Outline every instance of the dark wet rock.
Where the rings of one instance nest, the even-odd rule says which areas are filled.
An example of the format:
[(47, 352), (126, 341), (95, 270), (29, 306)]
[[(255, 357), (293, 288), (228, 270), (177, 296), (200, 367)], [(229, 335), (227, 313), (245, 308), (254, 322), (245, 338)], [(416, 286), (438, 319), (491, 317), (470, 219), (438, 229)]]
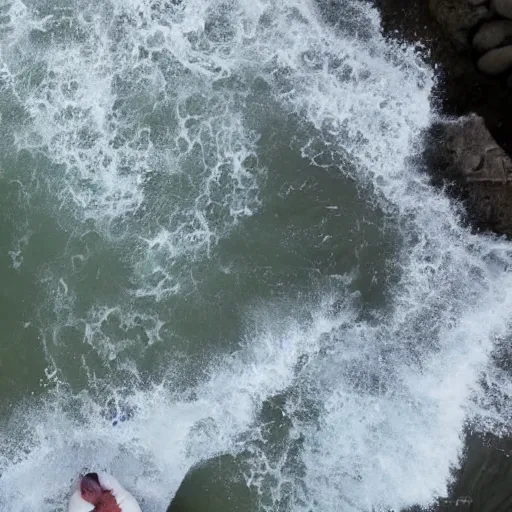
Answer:
[(499, 75), (512, 68), (512, 44), (504, 47), (491, 50), (486, 53), (478, 60), (477, 65), (478, 69), (482, 72), (489, 75)]
[(493, 10), (502, 16), (507, 18), (512, 19), (512, 0), (492, 0), (492, 6)]
[(455, 194), (464, 201), (473, 224), (480, 228), (490, 228), (498, 232), (512, 234), (512, 161), (508, 155), (496, 142), (487, 129), (481, 117), (475, 115), (455, 121), (439, 124), (435, 129), (435, 143), (431, 149), (430, 162), (435, 170), (434, 181), (440, 184), (451, 186)]
[(459, 50), (466, 48), (469, 44), (469, 35), (471, 30), (479, 23), (492, 17), (492, 12), (487, 5), (471, 5), (468, 1), (454, 0), (429, 0), (429, 5), (431, 12), (434, 17), (443, 28), (445, 32), (452, 40)]
[[(450, 497), (439, 500), (437, 504), (429, 509), (429, 512), (510, 512), (512, 508), (512, 488), (509, 483), (512, 476), (512, 440), (505, 438), (498, 438), (494, 436), (469, 434), (466, 440), (467, 447), (462, 466), (456, 473), (456, 478), (450, 493)], [(425, 512), (418, 507), (410, 508), (408, 512)]]
[(493, 20), (483, 24), (473, 38), (473, 47), (479, 51), (486, 51), (497, 47), (512, 41), (512, 20)]
[(501, 439), (490, 435), (485, 436), (469, 435), (467, 441), (467, 450), (465, 460), (452, 491), (453, 497), (465, 497), (471, 500), (470, 508), (466, 509), (458, 507), (446, 508), (447, 512), (467, 510), (474, 512), (510, 512), (512, 508), (512, 487), (510, 483), (512, 476), (512, 440), (505, 438)]
[(246, 483), (240, 465), (240, 461), (234, 457), (226, 455), (216, 457), (207, 461), (199, 466), (193, 467), (185, 477), (168, 508), (166, 512), (203, 512), (205, 508), (204, 504), (208, 503), (208, 509), (226, 512), (239, 512), (254, 510), (254, 505), (257, 501), (255, 490), (250, 488)]
[(468, 183), (483, 182), (506, 184), (512, 181), (512, 162), (510, 158), (492, 137), (485, 125), (484, 121), (481, 117), (473, 115), (445, 125), (446, 139), (445, 146), (456, 170), (461, 174)]

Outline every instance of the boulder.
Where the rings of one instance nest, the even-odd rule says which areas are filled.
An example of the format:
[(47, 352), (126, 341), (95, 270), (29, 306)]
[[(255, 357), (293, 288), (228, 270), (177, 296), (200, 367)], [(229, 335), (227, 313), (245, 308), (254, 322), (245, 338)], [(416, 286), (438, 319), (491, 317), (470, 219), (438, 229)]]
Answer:
[(469, 46), (469, 33), (478, 24), (492, 17), (492, 11), (485, 5), (471, 5), (468, 1), (454, 0), (429, 0), (429, 8), (433, 16), (439, 23), (450, 38), (459, 50), (463, 50)]
[(512, 0), (493, 0), (492, 5), (493, 10), (502, 16), (507, 18), (512, 19)]
[(483, 119), (479, 116), (471, 115), (445, 125), (445, 147), (455, 168), (468, 183), (484, 182), (503, 183), (512, 183), (512, 161), (502, 148), (495, 141), (488, 130)]
[(478, 69), (482, 72), (489, 75), (498, 75), (512, 68), (512, 44), (504, 47), (491, 50), (486, 53), (478, 60), (477, 65)]
[(473, 39), (473, 45), (476, 50), (481, 51), (487, 51), (502, 45), (505, 43), (511, 42), (512, 38), (512, 20), (494, 20), (485, 23), (482, 25), (476, 34)]
[(468, 3), (472, 6), (477, 6), (482, 5), (488, 2), (486, 1), (488, 0), (468, 0)]
[(435, 154), (432, 158), (434, 182), (458, 184), (454, 194), (464, 197), (470, 217), (479, 228), (494, 230), (499, 233), (512, 234), (512, 160), (502, 148), (494, 140), (481, 117), (475, 115), (471, 115), (452, 122), (444, 123), (439, 127), (435, 138), (438, 142), (431, 145)]

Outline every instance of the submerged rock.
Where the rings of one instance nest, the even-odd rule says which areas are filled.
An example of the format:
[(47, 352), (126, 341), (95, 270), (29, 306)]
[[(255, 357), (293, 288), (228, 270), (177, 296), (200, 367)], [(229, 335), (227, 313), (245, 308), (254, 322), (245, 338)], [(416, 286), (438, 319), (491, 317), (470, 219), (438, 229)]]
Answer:
[(509, 512), (512, 508), (512, 489), (509, 484), (512, 474), (511, 456), (512, 440), (505, 438), (501, 439), (490, 435), (485, 436), (469, 435), (467, 441), (468, 448), (464, 464), (459, 472), (458, 480), (453, 490), (455, 496), (467, 496), (467, 501), (471, 500), (469, 508), (461, 508), (462, 503), (451, 508), (444, 508), (448, 511), (461, 512), (466, 509), (475, 512)]

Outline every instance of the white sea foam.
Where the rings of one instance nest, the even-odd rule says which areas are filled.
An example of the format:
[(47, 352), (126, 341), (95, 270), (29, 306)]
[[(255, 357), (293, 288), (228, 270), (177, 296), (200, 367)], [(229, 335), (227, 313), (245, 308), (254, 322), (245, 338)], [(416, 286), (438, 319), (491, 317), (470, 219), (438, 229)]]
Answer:
[[(188, 470), (196, 464), (220, 453), (236, 453), (245, 449), (245, 444), (258, 435), (259, 428), (254, 419), (263, 401), (293, 384), (296, 363), (307, 354), (314, 355), (323, 336), (350, 318), (350, 314), (332, 320), (317, 312), (308, 324), (288, 324), (277, 321), (261, 328), (256, 337), (245, 340), (246, 348), (229, 358), (211, 365), (208, 377), (186, 396), (174, 391), (172, 371), (166, 381), (141, 391), (111, 389), (102, 382), (95, 391), (93, 384), (88, 392), (73, 397), (63, 384), (58, 384), (43, 404), (27, 412), (23, 408), (6, 423), (2, 439), (4, 450), (1, 457), (0, 502), (3, 508), (16, 512), (38, 508), (64, 510), (71, 478), (85, 468), (107, 468), (118, 475), (135, 493), (147, 510), (164, 510)], [(134, 417), (113, 427), (108, 415), (108, 404), (113, 398), (116, 403), (122, 402), (123, 411), (132, 411)], [(104, 401), (98, 400), (99, 390)]]
[[(44, 3), (26, 4), (15, 2), (5, 11), (8, 22), (1, 67), (10, 79), (11, 90), (26, 112), (27, 118), (15, 133), (17, 149), (43, 153), (53, 163), (51, 176), (42, 176), (54, 190), (56, 205), (61, 211), (72, 211), (74, 219), (91, 219), (111, 236), (117, 235), (121, 223), (124, 236), (138, 236), (148, 241), (150, 251), (156, 242), (173, 257), (179, 253), (209, 248), (237, 220), (257, 208), (256, 186), (257, 176), (246, 170), (245, 160), (254, 154), (255, 136), (245, 128), (237, 105), (244, 97), (246, 86), (236, 90), (215, 86), (220, 80), (230, 78), (230, 69), (219, 69), (221, 48), (200, 52), (187, 39), (205, 21), (200, 17), (205, 5), (195, 15), (172, 6), (165, 8), (157, 3), (108, 2), (101, 5), (81, 0), (65, 7)], [(165, 189), (169, 193), (162, 205)], [(155, 201), (155, 189), (160, 197)]]
[[(54, 188), (55, 216), (76, 231), (88, 220), (107, 242), (124, 248), (134, 275), (131, 289), (119, 294), (127, 303), (115, 304), (101, 299), (79, 313), (77, 285), (51, 268), (46, 284), (56, 290), (51, 303), (57, 323), (47, 341), (59, 346), (58, 329), (81, 326), (84, 340), (106, 361), (133, 347), (134, 337), (120, 335), (114, 344), (106, 327), (112, 317), (123, 332), (142, 326), (147, 343), (159, 341), (166, 321), (161, 311), (140, 310), (145, 304), (155, 307), (185, 290), (192, 260), (206, 258), (241, 219), (265, 207), (258, 190), (262, 174), (257, 165), (258, 138), (247, 122), (251, 94), (258, 80), (267, 84), (269, 95), (295, 123), (305, 127), (296, 139), (304, 158), (319, 166), (335, 166), (375, 192), (370, 197), (395, 219), (401, 236), (400, 273), (389, 307), (369, 318), (358, 315), (354, 298), (344, 296), (348, 281), (339, 279), (341, 303), (328, 299), (313, 308), (309, 321), (278, 320), (268, 312), (250, 327), (238, 353), (220, 356), (206, 374), (185, 391), (175, 372), (169, 371), (163, 384), (142, 385), (135, 360), (123, 359), (124, 374), (134, 374), (133, 387), (97, 390), (105, 381), (89, 377), (90, 391), (74, 394), (61, 380), (41, 405), (23, 405), (4, 426), (0, 459), (0, 506), (12, 512), (62, 509), (70, 479), (85, 467), (110, 469), (140, 498), (149, 512), (163, 511), (189, 468), (219, 453), (251, 453), (246, 479), (260, 491), (262, 506), (274, 510), (284, 504), (293, 511), (384, 510), (428, 503), (446, 493), (451, 467), (459, 462), (465, 422), (497, 431), (511, 415), (503, 399), (509, 387), (506, 373), (495, 368), (492, 351), (504, 349), (512, 303), (509, 243), (472, 234), (461, 225), (455, 205), (433, 189), (408, 159), (418, 151), (418, 138), (433, 118), (429, 98), (434, 76), (412, 49), (390, 43), (381, 36), (377, 12), (363, 2), (347, 2), (336, 26), (328, 25), (314, 3), (306, 0), (149, 2), (141, 0), (71, 3), (65, 13), (46, 2), (23, 3), (17, 0), (7, 9), (8, 25), (2, 51), (2, 78), (28, 114), (15, 133), (17, 148), (44, 155), (54, 175), (42, 177)], [(259, 443), (265, 434), (259, 417), (264, 404), (277, 395), (283, 396), (282, 414), (289, 428), (277, 457)], [(114, 428), (109, 420), (107, 400), (116, 396), (134, 416)], [(87, 251), (69, 255), (79, 266), (90, 257)]]

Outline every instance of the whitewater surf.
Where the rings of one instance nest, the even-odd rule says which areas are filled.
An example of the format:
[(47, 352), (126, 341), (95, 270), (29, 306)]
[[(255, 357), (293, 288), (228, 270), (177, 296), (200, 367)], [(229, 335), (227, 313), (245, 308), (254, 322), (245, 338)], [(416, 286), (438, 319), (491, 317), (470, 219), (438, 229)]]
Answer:
[(414, 48), (388, 40), (381, 33), (379, 12), (365, 1), (348, 0), (326, 15), (322, 3), (309, 0), (185, 0), (181, 2), (141, 0), (16, 0), (0, 3), (0, 250), (2, 342), (0, 352), (0, 509), (12, 512), (64, 511), (75, 476), (94, 469), (115, 474), (147, 512), (164, 512), (186, 476), (198, 479), (181, 498), (201, 500), (201, 489), (215, 486), (218, 511), (243, 502), (247, 510), (330, 511), (388, 510), (430, 505), (445, 492), (462, 454), (465, 428), (498, 433), (506, 431), (508, 378), (494, 365), (493, 353), (506, 350), (512, 304), (511, 245), (505, 241), (472, 233), (462, 224), (458, 206), (429, 184), (428, 176), (415, 166), (423, 144), (422, 134), (437, 116), (430, 99), (436, 76)]

